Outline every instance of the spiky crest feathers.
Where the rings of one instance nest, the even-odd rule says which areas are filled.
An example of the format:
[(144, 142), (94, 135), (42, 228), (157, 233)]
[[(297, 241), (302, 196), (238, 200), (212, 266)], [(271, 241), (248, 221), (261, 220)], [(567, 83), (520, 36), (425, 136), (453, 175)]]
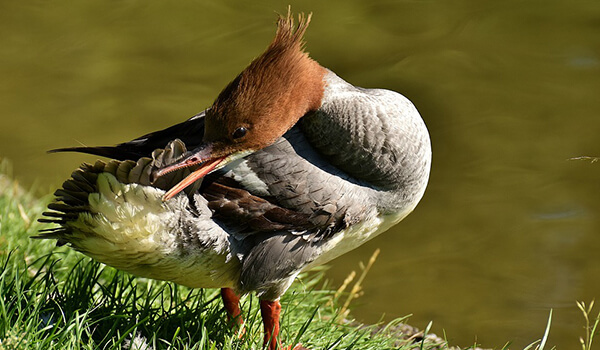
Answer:
[[(218, 96), (206, 117), (205, 141), (222, 143), (224, 148), (235, 151), (246, 149), (258, 150), (272, 143), (295, 124), (303, 115), (320, 107), (323, 95), (325, 70), (304, 51), (304, 35), (310, 22), (311, 16), (300, 15), (298, 24), (294, 25), (294, 18), (289, 11), (287, 16), (279, 16), (277, 23), (277, 30), (274, 38), (266, 50), (235, 78)], [(232, 138), (233, 132), (240, 127), (248, 129), (248, 135), (239, 140)]]

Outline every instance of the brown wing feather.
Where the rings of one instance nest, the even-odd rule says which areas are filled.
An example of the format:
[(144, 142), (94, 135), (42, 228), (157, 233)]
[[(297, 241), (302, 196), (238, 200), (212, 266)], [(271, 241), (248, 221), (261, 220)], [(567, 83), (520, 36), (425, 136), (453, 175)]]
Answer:
[(203, 186), (201, 190), (202, 194), (208, 201), (208, 206), (214, 213), (214, 218), (228, 227), (247, 234), (259, 232), (280, 231), (291, 231), (304, 232), (316, 228), (310, 221), (310, 215), (300, 213), (279, 206), (270, 202), (266, 199), (256, 196), (243, 189), (232, 179), (221, 177)]

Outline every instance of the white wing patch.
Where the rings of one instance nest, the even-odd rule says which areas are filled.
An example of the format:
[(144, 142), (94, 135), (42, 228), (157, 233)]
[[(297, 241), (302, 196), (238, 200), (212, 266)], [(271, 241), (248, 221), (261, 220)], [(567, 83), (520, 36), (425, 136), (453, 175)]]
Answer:
[[(205, 232), (195, 232), (197, 241), (210, 235), (212, 245), (208, 246), (185, 244), (180, 221), (188, 202), (187, 196), (181, 194), (167, 202), (162, 201), (163, 191), (154, 187), (121, 183), (110, 173), (103, 173), (98, 176), (97, 185), (99, 191), (88, 196), (90, 210), (80, 214), (77, 220), (67, 223), (74, 233), (70, 241), (73, 247), (96, 260), (125, 271), (144, 277), (171, 281), (191, 287), (214, 287), (233, 286), (239, 263), (236, 259), (228, 258), (229, 248), (225, 232), (215, 225), (206, 228)], [(199, 217), (204, 222), (212, 222), (205, 217)]]
[(268, 196), (270, 193), (267, 184), (249, 167), (246, 159), (240, 159), (229, 164), (225, 168), (226, 171), (225, 176), (232, 178), (236, 181), (241, 184), (243, 188), (255, 195), (260, 196)]

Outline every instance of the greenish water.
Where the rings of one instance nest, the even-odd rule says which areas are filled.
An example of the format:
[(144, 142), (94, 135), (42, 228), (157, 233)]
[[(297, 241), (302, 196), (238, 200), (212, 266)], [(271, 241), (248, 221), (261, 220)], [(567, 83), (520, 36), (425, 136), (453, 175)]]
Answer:
[[(367, 323), (412, 314), (411, 323), (422, 328), (433, 319), (435, 333), (445, 331), (451, 343), (466, 346), (478, 342), (487, 347), (500, 347), (508, 340), (518, 349), (542, 336), (550, 308), (555, 309), (549, 344), (562, 349), (576, 349), (584, 324), (574, 302), (600, 297), (600, 163), (568, 160), (578, 156), (600, 156), (600, 2), (594, 1), (369, 1), (347, 0), (343, 1), (301, 1), (293, 3), (293, 11), (313, 12), (313, 21), (307, 35), (307, 48), (315, 59), (355, 85), (393, 89), (406, 95), (418, 106), (430, 130), (435, 152), (430, 186), (419, 208), (396, 228), (334, 262), (329, 275), (338, 285), (358, 260), (366, 260), (377, 246), (383, 250), (365, 282), (365, 294), (353, 313)], [(223, 86), (265, 48), (274, 33), (275, 10), (284, 14), (288, 5), (273, 0), (241, 4), (233, 1), (204, 2), (92, 1), (81, 2), (5, 1), (0, 4), (0, 156), (12, 159), (16, 176), (26, 185), (36, 182), (44, 194), (60, 184), (81, 161), (95, 159), (81, 155), (45, 154), (45, 150), (62, 146), (113, 144), (183, 120), (208, 106)]]

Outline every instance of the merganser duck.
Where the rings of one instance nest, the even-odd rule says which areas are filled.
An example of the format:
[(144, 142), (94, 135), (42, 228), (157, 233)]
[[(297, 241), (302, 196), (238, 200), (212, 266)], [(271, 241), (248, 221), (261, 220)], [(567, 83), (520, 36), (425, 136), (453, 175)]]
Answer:
[(264, 53), (257, 58), (220, 93), (211, 107), (184, 122), (112, 147), (78, 147), (53, 150), (82, 152), (108, 157), (110, 161), (82, 165), (55, 193), (56, 198), (41, 221), (57, 223), (59, 227), (44, 230), (38, 237), (57, 240), (103, 263), (139, 276), (170, 281), (193, 288), (220, 288), (228, 317), (241, 325), (239, 295), (254, 292), (259, 298), (264, 327), (264, 344), (271, 350), (278, 348), (280, 298), (300, 272), (325, 263), (357, 247), (399, 222), (413, 210), (424, 194), (430, 172), (431, 148), (427, 129), (417, 110), (407, 98), (393, 91), (355, 87), (312, 60), (304, 50), (304, 35), (311, 17), (300, 16), (296, 27), (289, 11), (287, 17), (279, 16), (275, 37)]

